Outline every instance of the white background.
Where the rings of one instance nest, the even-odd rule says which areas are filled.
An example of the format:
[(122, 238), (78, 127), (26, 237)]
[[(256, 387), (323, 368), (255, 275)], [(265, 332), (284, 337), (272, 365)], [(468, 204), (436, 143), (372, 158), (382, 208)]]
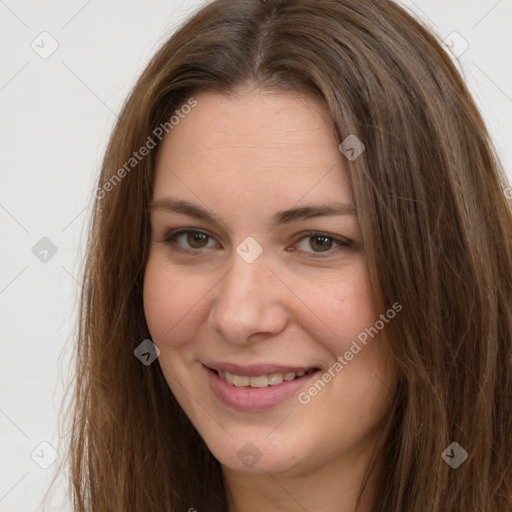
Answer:
[[(42, 510), (40, 502), (57, 467), (57, 462), (44, 469), (52, 460), (53, 446), (61, 461), (67, 434), (58, 430), (58, 413), (69, 371), (69, 349), (73, 341), (79, 269), (83, 252), (88, 208), (108, 136), (124, 99), (150, 57), (176, 26), (203, 2), (190, 1), (116, 1), (83, 0), (39, 2), (0, 0), (0, 113), (0, 151), (1, 159), (0, 220), (2, 231), (2, 250), (0, 258), (0, 291), (2, 356), (0, 360), (0, 512), (26, 512)], [(512, 148), (506, 141), (512, 141), (512, 35), (510, 29), (512, 18), (512, 0), (416, 0), (403, 2), (434, 29), (442, 40), (455, 30), (470, 46), (459, 58), (459, 65), (482, 111), (507, 172), (511, 178)], [(45, 60), (31, 48), (32, 41), (42, 46), (40, 34), (46, 30), (58, 43), (58, 49)], [(49, 238), (58, 249), (55, 255), (44, 264), (32, 253), (32, 247), (43, 237)], [(64, 486), (60, 484), (45, 510), (71, 510), (65, 499)], [(51, 42), (47, 38), (44, 43), (47, 50)]]

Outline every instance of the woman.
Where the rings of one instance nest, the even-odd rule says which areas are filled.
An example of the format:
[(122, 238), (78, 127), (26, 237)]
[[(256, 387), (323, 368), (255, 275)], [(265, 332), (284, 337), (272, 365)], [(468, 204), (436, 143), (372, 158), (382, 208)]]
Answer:
[(506, 182), (479, 113), (453, 63), (431, 34), (389, 0), (290, 1), (220, 0), (205, 6), (164, 45), (145, 70), (125, 104), (111, 139), (98, 186), (84, 278), (71, 451), (75, 511), (355, 511), (512, 511), (512, 214), (504, 193)]

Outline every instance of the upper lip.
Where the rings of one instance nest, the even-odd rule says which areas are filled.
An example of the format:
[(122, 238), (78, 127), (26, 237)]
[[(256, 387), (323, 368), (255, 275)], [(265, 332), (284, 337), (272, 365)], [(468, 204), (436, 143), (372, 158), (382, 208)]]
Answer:
[(220, 371), (242, 376), (256, 376), (267, 375), (273, 373), (285, 373), (305, 371), (318, 368), (315, 366), (310, 365), (304, 366), (288, 366), (270, 363), (243, 365), (226, 362), (204, 362), (203, 365), (212, 370)]

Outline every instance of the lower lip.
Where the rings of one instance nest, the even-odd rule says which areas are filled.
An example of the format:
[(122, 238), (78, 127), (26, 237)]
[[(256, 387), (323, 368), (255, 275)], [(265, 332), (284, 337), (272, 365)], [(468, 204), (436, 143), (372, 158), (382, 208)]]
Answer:
[(231, 408), (243, 411), (252, 412), (262, 411), (279, 405), (293, 395), (298, 393), (302, 387), (317, 375), (318, 371), (307, 374), (300, 378), (289, 381), (284, 381), (280, 384), (261, 388), (245, 387), (238, 387), (228, 383), (217, 375), (214, 371), (204, 367), (208, 374), (210, 385), (214, 393), (221, 402)]

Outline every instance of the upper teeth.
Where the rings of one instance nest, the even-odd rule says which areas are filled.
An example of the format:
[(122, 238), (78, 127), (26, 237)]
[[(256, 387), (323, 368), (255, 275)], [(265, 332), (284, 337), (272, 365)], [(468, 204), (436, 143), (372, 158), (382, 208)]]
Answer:
[[(279, 384), (285, 381), (289, 381), (294, 379), (297, 377), (303, 377), (307, 372), (302, 370), (297, 372), (277, 373), (271, 373), (267, 375), (255, 376), (242, 376), (220, 371), (218, 373), (220, 378), (238, 387), (256, 387), (260, 388)], [(307, 373), (311, 373), (309, 369)]]

